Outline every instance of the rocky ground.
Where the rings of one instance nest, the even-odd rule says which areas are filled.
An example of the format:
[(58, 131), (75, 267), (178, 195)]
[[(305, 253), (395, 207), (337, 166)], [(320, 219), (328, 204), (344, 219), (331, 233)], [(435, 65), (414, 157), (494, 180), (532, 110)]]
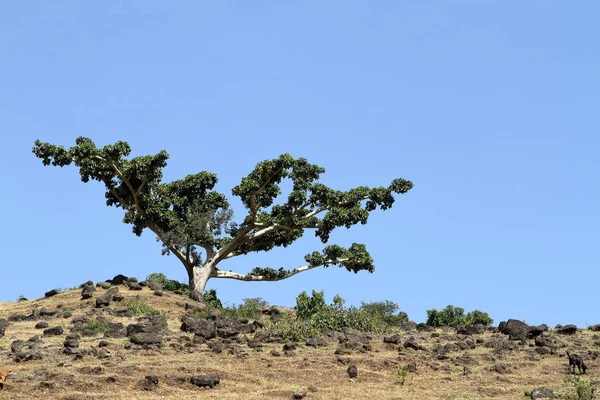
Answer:
[[(0, 304), (0, 368), (11, 370), (6, 390), (0, 396), (6, 399), (45, 398), (69, 400), (98, 398), (109, 399), (202, 398), (213, 399), (463, 399), (574, 398), (576, 379), (592, 382), (600, 376), (600, 326), (579, 329), (573, 325), (551, 330), (544, 326), (531, 327), (520, 321), (508, 320), (492, 330), (479, 327), (432, 329), (422, 324), (408, 323), (383, 335), (373, 335), (356, 332), (329, 332), (322, 337), (308, 338), (299, 342), (289, 342), (268, 333), (261, 327), (270, 322), (293, 317), (293, 311), (272, 307), (264, 310), (260, 318), (248, 320), (223, 316), (218, 310), (208, 312), (181, 295), (161, 291), (142, 282), (121, 280), (85, 285), (80, 289), (61, 293), (48, 292), (43, 299)], [(573, 375), (569, 370), (566, 350), (580, 355), (588, 366), (587, 375)], [(149, 310), (160, 311), (157, 315), (133, 316)], [(551, 391), (533, 391), (544, 387)]]

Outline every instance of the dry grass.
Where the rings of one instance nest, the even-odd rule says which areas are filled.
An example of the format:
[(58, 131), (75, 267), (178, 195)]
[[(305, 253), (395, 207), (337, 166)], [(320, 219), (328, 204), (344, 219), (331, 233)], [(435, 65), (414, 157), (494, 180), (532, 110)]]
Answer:
[[(1, 399), (21, 399), (44, 398), (71, 400), (99, 398), (106, 399), (197, 399), (290, 399), (294, 391), (308, 392), (307, 399), (449, 399), (524, 399), (524, 392), (544, 385), (563, 395), (574, 391), (565, 383), (567, 359), (561, 355), (568, 346), (588, 358), (588, 378), (598, 378), (598, 361), (590, 359), (587, 350), (599, 350), (594, 344), (593, 332), (582, 331), (571, 337), (555, 336), (559, 343), (558, 355), (539, 356), (529, 344), (496, 356), (489, 347), (479, 346), (472, 350), (449, 353), (449, 360), (437, 360), (434, 350), (436, 345), (456, 340), (456, 336), (452, 330), (439, 330), (440, 338), (433, 338), (430, 333), (404, 332), (404, 336), (414, 336), (428, 351), (404, 350), (400, 353), (384, 343), (381, 337), (374, 337), (372, 342), (373, 351), (348, 355), (358, 366), (358, 377), (353, 380), (348, 378), (345, 365), (338, 362), (338, 356), (334, 354), (336, 343), (317, 349), (300, 345), (294, 355), (277, 357), (270, 354), (271, 350), (281, 351), (281, 344), (266, 344), (261, 353), (248, 348), (248, 356), (244, 358), (224, 353), (214, 355), (206, 345), (200, 345), (191, 353), (179, 350), (179, 338), (188, 335), (179, 331), (179, 318), (184, 312), (185, 298), (167, 293), (162, 297), (153, 296), (147, 288), (138, 293), (120, 289), (121, 293), (127, 297), (139, 296), (139, 300), (167, 315), (172, 335), (159, 349), (125, 349), (128, 339), (109, 339), (111, 358), (101, 360), (89, 355), (78, 361), (61, 353), (64, 336), (43, 338), (44, 360), (15, 363), (10, 356), (10, 345), (15, 340), (26, 340), (42, 331), (33, 328), (38, 321), (14, 322), (7, 328), (5, 337), (0, 338), (0, 351), (6, 355), (0, 362), (0, 367), (14, 371), (8, 382), (8, 390), (0, 393)], [(15, 313), (29, 313), (36, 308), (60, 308), (72, 310), (73, 316), (89, 314), (94, 300), (79, 301), (79, 291), (70, 291), (47, 299), (10, 303), (0, 303), (0, 319)], [(210, 390), (197, 388), (188, 382), (190, 375), (217, 373), (221, 378), (221, 384)], [(409, 374), (403, 386), (399, 384), (395, 374), (409, 362), (416, 362), (418, 372)], [(155, 391), (142, 391), (141, 384), (146, 375), (158, 375), (160, 382)], [(102, 335), (81, 338), (80, 348), (97, 347)], [(50, 326), (62, 325), (68, 334), (72, 318), (61, 319), (47, 319)], [(498, 364), (506, 366), (511, 373), (500, 374), (489, 369)], [(91, 374), (82, 372), (82, 367), (102, 367), (101, 373)], [(134, 322), (135, 318), (112, 318), (126, 324)], [(495, 334), (487, 333), (478, 337), (487, 341)], [(41, 381), (54, 384), (50, 389), (40, 386)], [(463, 376), (464, 364), (472, 371), (469, 375)], [(459, 361), (462, 355), (468, 355), (471, 360)]]

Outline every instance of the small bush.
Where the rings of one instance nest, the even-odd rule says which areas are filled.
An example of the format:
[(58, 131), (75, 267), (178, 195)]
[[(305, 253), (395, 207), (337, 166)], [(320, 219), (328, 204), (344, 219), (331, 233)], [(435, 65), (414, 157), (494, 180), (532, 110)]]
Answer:
[(134, 316), (143, 316), (160, 314), (159, 311), (146, 304), (140, 300), (135, 298), (128, 298), (122, 301), (122, 305), (128, 309)]
[(573, 377), (569, 377), (565, 379), (565, 382), (573, 387), (572, 390), (575, 392), (570, 392), (565, 396), (567, 399), (578, 400), (593, 400), (596, 387), (596, 382), (590, 379), (584, 379), (578, 376)]
[(147, 281), (152, 280), (156, 281), (158, 283), (162, 286), (163, 290), (172, 291), (170, 292), (179, 291), (185, 294), (189, 294), (190, 288), (189, 290), (189, 285), (182, 283), (178, 281), (169, 279), (162, 273), (151, 273), (146, 278)]
[(326, 305), (324, 298), (324, 292), (317, 292), (313, 290), (311, 297), (306, 292), (302, 292), (296, 299), (297, 316), (299, 321), (306, 321), (317, 330), (322, 331), (327, 330), (340, 331), (346, 328), (354, 329), (365, 332), (383, 332), (387, 327), (381, 320), (367, 311), (352, 307), (344, 308), (344, 301), (338, 294), (334, 298), (332, 305)]
[(105, 332), (109, 329), (106, 323), (105, 324), (103, 320), (94, 320), (87, 322), (83, 327), (82, 331), (89, 335), (94, 334), (102, 334)]
[(427, 319), (426, 324), (433, 327), (450, 326), (481, 324), (487, 326), (494, 322), (487, 313), (475, 310), (465, 315), (463, 308), (449, 305), (439, 311), (436, 309), (427, 310)]
[(261, 315), (261, 311), (268, 306), (268, 302), (265, 301), (260, 298), (244, 298), (242, 304), (236, 307), (237, 306), (230, 307), (223, 309), (224, 315), (244, 319), (258, 319)]
[(289, 319), (283, 319), (276, 322), (267, 322), (262, 329), (262, 331), (270, 336), (280, 337), (284, 340), (289, 341), (300, 341), (310, 337), (322, 337), (322, 332), (307, 321), (293, 321)]
[(410, 376), (409, 375), (409, 372), (403, 369), (398, 369), (396, 374), (397, 380), (400, 385), (404, 385), (406, 377)]
[(387, 300), (382, 302), (374, 302), (366, 303), (362, 302), (360, 309), (382, 320), (386, 324), (392, 326), (398, 326), (408, 321), (408, 317), (406, 313), (398, 312), (399, 308), (398, 303)]
[(224, 309), (221, 300), (218, 298), (216, 289), (210, 289), (204, 293), (204, 300), (205, 304), (212, 308)]

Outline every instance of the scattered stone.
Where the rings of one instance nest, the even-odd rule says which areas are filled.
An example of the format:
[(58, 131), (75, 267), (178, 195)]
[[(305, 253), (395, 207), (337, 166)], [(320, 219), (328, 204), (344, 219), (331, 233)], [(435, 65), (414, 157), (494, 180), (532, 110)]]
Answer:
[(129, 290), (133, 290), (138, 291), (142, 290), (144, 288), (139, 284), (141, 283), (135, 282), (129, 282), (128, 284)]
[(108, 292), (103, 295), (96, 298), (96, 302), (95, 307), (98, 308), (106, 307), (110, 305), (111, 300), (112, 296), (110, 292)]
[(60, 293), (60, 290), (58, 289), (53, 289), (45, 293), (45, 298), (48, 298), (56, 295)]
[(93, 295), (96, 291), (96, 289), (93, 283), (94, 282), (89, 281), (83, 286), (81, 294), (81, 300), (91, 299)]
[(499, 331), (504, 334), (509, 336), (509, 340), (523, 340), (527, 338), (527, 331), (529, 327), (525, 322), (512, 319), (510, 319), (504, 323), (501, 323), (501, 327), (499, 324)]
[(305, 392), (294, 392), (292, 395), (292, 399), (299, 400), (303, 399), (308, 394)]
[(277, 357), (281, 356), (281, 353), (276, 350), (272, 349), (274, 350), (271, 350), (270, 354), (275, 357)]
[(384, 337), (383, 339), (384, 343), (399, 344), (400, 344), (402, 339), (400, 335), (399, 334), (395, 334), (389, 337)]
[(353, 379), (357, 377), (358, 371), (356, 365), (353, 363), (349, 365), (349, 366), (347, 369), (347, 373), (349, 377)]
[(215, 387), (216, 385), (220, 383), (220, 378), (218, 375), (212, 374), (214, 375), (206, 375), (192, 376), (190, 379), (190, 383), (196, 386), (201, 387), (210, 387), (211, 389)]
[(121, 274), (120, 274), (116, 276), (111, 280), (107, 280), (106, 282), (108, 282), (112, 284), (113, 285), (120, 285), (122, 284), (129, 279), (129, 278)]
[(411, 348), (415, 350), (425, 350), (425, 348), (417, 343), (414, 338), (410, 337), (404, 344), (404, 348)]
[(52, 317), (56, 316), (59, 312), (59, 310), (54, 310), (56, 309), (51, 310), (46, 308), (43, 308), (38, 311), (38, 315), (41, 317)]
[(548, 331), (549, 327), (545, 324), (540, 324), (542, 325), (534, 326), (529, 326), (527, 330), (527, 337), (530, 338), (535, 338), (543, 334)]
[(79, 372), (83, 374), (93, 375), (97, 375), (103, 373), (103, 368), (100, 366), (93, 367), (87, 366), (86, 366), (79, 369)]
[(148, 391), (152, 391), (153, 390), (158, 386), (159, 381), (158, 376), (152, 375), (147, 375), (142, 385), (142, 390)]
[(543, 399), (551, 400), (555, 399), (553, 391), (548, 388), (544, 387), (540, 387), (540, 388), (535, 389), (531, 392), (525, 392), (525, 395), (528, 396), (533, 400), (538, 399), (542, 400)]
[(62, 326), (57, 326), (52, 328), (46, 329), (43, 332), (44, 337), (45, 336), (53, 336), (62, 335), (64, 332), (64, 328), (63, 330)]
[(600, 332), (600, 324), (596, 324), (596, 325), (589, 326), (588, 329), (592, 331), (599, 332)]
[(45, 329), (49, 327), (49, 324), (47, 322), (43, 321), (41, 322), (40, 322), (35, 325), (35, 329)]
[(312, 337), (307, 339), (306, 340), (306, 345), (315, 348), (325, 346), (326, 346), (326, 343), (324, 339), (322, 338), (316, 337), (318, 338)]
[(499, 373), (500, 374), (509, 374), (510, 372), (510, 370), (505, 366), (501, 364), (497, 364), (490, 368), (490, 371)]
[(570, 324), (569, 325), (561, 326), (560, 328), (556, 329), (556, 333), (558, 334), (565, 335), (572, 335), (576, 333), (577, 332), (577, 328), (576, 325)]
[(160, 297), (162, 297), (164, 294), (162, 290), (157, 290), (153, 292), (154, 295)]
[(417, 367), (416, 362), (409, 362), (402, 368), (405, 370), (412, 373), (416, 373), (417, 371)]
[(109, 289), (113, 285), (109, 282), (99, 282), (96, 286), (101, 288), (105, 290)]
[(457, 334), (466, 335), (470, 336), (483, 333), (485, 328), (481, 325), (465, 325), (463, 326), (459, 326), (456, 328)]

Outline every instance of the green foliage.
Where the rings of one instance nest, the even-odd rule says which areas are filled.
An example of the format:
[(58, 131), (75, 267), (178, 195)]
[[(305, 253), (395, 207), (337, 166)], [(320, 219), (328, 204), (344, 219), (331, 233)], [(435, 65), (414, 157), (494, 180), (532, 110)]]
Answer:
[(468, 325), (481, 324), (486, 326), (490, 325), (493, 321), (488, 314), (477, 310), (475, 310), (465, 315), (463, 308), (449, 305), (439, 311), (436, 309), (427, 310), (427, 319), (426, 324), (434, 327), (449, 326)]
[(565, 383), (573, 387), (572, 388), (571, 391), (565, 395), (566, 399), (579, 400), (593, 400), (596, 389), (597, 382), (591, 379), (585, 379), (578, 376), (570, 376), (565, 379)]
[(167, 278), (163, 273), (150, 273), (146, 278), (147, 281), (153, 280), (160, 284), (164, 290), (171, 291), (171, 292), (178, 291), (184, 294), (189, 293), (189, 285), (182, 283), (178, 281)]
[(383, 332), (387, 327), (383, 321), (370, 313), (352, 306), (348, 308), (344, 307), (344, 300), (338, 295), (336, 295), (332, 304), (328, 306), (324, 299), (324, 291), (318, 292), (313, 290), (311, 297), (304, 291), (297, 296), (296, 300), (297, 320), (307, 322), (319, 331), (329, 330), (338, 331), (349, 328), (364, 332)]
[(382, 320), (386, 324), (392, 326), (398, 326), (403, 323), (408, 322), (408, 317), (405, 313), (399, 312), (399, 305), (392, 301), (386, 300), (382, 302), (373, 302), (367, 303), (361, 302), (360, 309)]
[(261, 311), (268, 306), (268, 302), (265, 301), (260, 298), (243, 298), (243, 303), (236, 307), (237, 306), (228, 307), (223, 309), (223, 314), (226, 316), (234, 317), (242, 319), (258, 319), (261, 315)]
[(102, 334), (107, 331), (108, 331), (109, 328), (105, 320), (99, 319), (95, 319), (97, 320), (91, 320), (84, 324), (82, 331), (87, 335)]
[(310, 337), (321, 337), (323, 332), (308, 321), (293, 321), (289, 319), (283, 319), (276, 322), (268, 321), (261, 330), (270, 336), (280, 337), (284, 340), (289, 341), (300, 341)]
[[(193, 267), (204, 265), (211, 269), (209, 278), (217, 277), (217, 264), (234, 256), (270, 250), (276, 247), (286, 247), (304, 235), (306, 230), (312, 230), (323, 243), (328, 243), (331, 233), (341, 227), (350, 228), (358, 224), (366, 224), (371, 211), (390, 209), (395, 202), (395, 194), (406, 194), (413, 186), (412, 182), (399, 178), (395, 179), (387, 186), (374, 187), (360, 186), (347, 190), (334, 190), (319, 182), (320, 175), (325, 172), (325, 168), (309, 163), (306, 159), (284, 154), (274, 159), (262, 161), (232, 189), (232, 194), (239, 197), (247, 210), (247, 215), (238, 223), (233, 223), (233, 212), (225, 195), (214, 190), (217, 180), (216, 174), (203, 171), (166, 184), (161, 181), (169, 156), (164, 150), (156, 154), (130, 158), (131, 149), (128, 143), (120, 141), (100, 148), (89, 138), (77, 137), (74, 146), (67, 148), (36, 140), (32, 152), (46, 165), (62, 167), (75, 164), (84, 183), (94, 180), (104, 184), (106, 205), (124, 209), (123, 223), (131, 224), (134, 235), (140, 236), (145, 229), (151, 230), (162, 244), (162, 255), (175, 254), (184, 265), (189, 275)], [(373, 272), (375, 268), (371, 257), (364, 244), (355, 243), (347, 248), (337, 245), (327, 245), (321, 252), (315, 251), (304, 256), (310, 267), (337, 265), (353, 272), (364, 271)], [(234, 279), (273, 281), (287, 278), (298, 272), (283, 269), (259, 268), (246, 275), (241, 274)], [(285, 198), (280, 198), (283, 179), (291, 181), (292, 192)], [(174, 281), (165, 281), (166, 290), (183, 290), (183, 286), (167, 288)], [(189, 293), (193, 298), (200, 298), (200, 293)], [(211, 262), (206, 264), (209, 254)]]
[(128, 309), (132, 314), (134, 316), (139, 316), (156, 315), (161, 313), (157, 310), (146, 304), (139, 299), (135, 298), (128, 298), (122, 301), (122, 305)]
[(216, 289), (210, 289), (204, 293), (204, 303), (213, 308), (223, 309), (222, 301), (218, 298)]
[(406, 377), (410, 376), (409, 375), (409, 372), (403, 369), (398, 369), (397, 372), (396, 377), (399, 384), (404, 385)]

